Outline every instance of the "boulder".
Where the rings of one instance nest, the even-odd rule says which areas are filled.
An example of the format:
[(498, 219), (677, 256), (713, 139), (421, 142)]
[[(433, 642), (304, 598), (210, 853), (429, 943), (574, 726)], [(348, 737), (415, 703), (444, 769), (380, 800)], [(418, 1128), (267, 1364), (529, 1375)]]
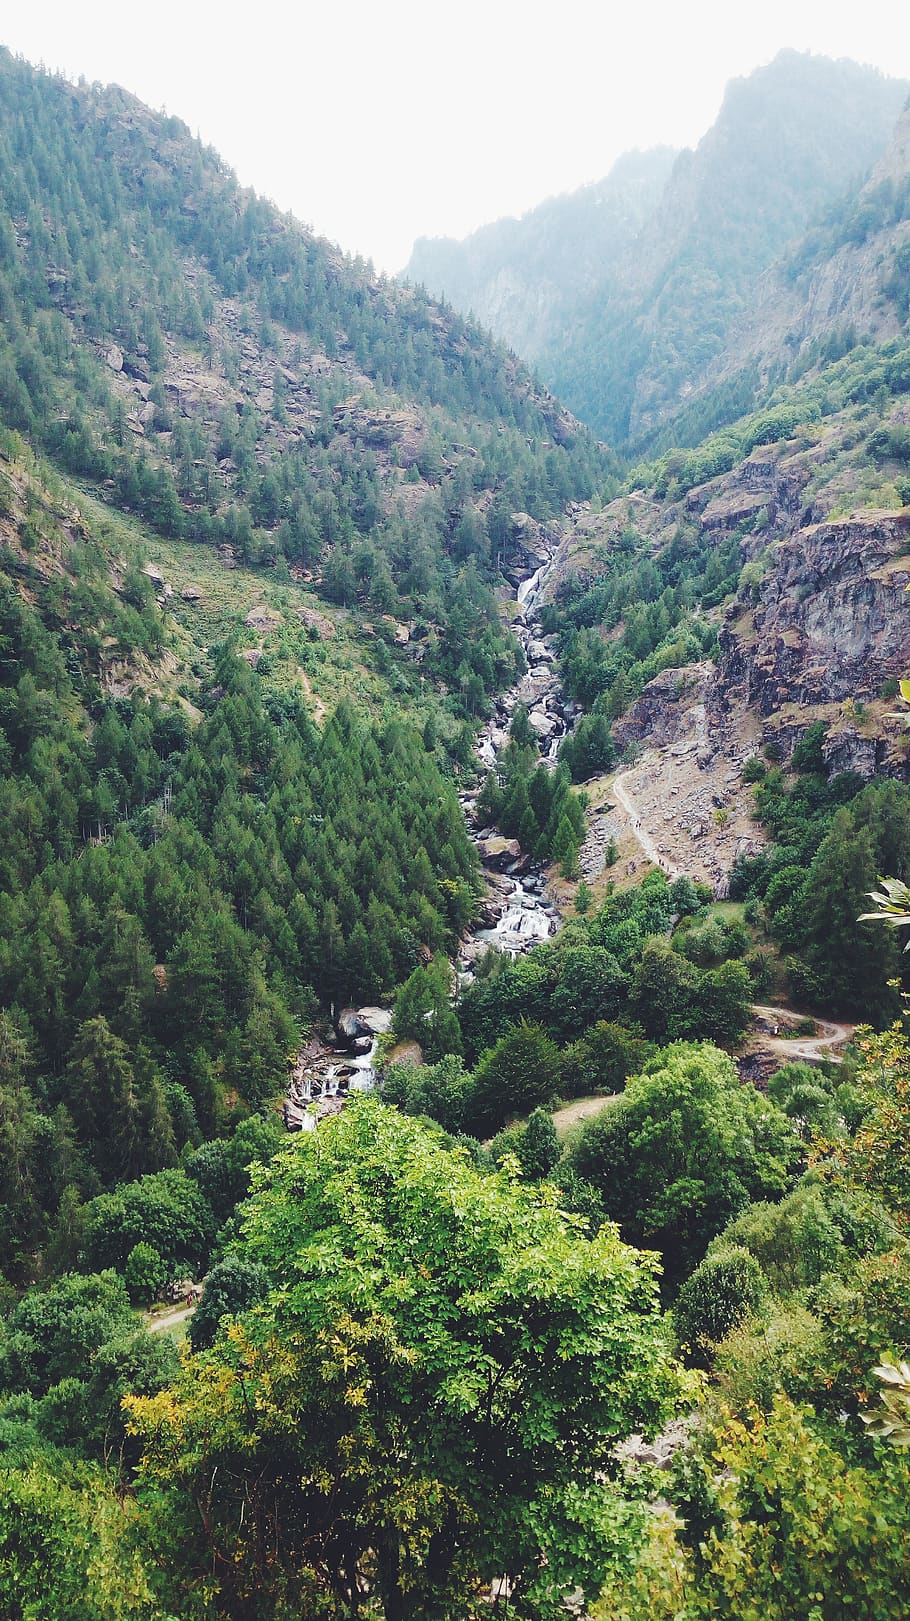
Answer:
[(482, 861), (503, 870), (507, 866), (521, 857), (522, 851), (519, 841), (514, 839), (507, 839), (501, 835), (494, 835), (486, 839), (477, 841), (477, 845)]
[(529, 719), (531, 727), (541, 737), (545, 739), (551, 738), (558, 727), (558, 721), (544, 710), (535, 709), (530, 712)]
[(361, 1030), (359, 1015), (353, 1007), (348, 1007), (341, 1010), (335, 1021), (335, 1026), (339, 1036), (343, 1038), (348, 1042), (353, 1042), (359, 1034), (365, 1033)]
[(282, 620), (278, 613), (263, 605), (252, 608), (245, 618), (244, 624), (249, 628), (265, 634), (269, 634), (278, 628)]
[(392, 1020), (392, 1013), (390, 1009), (373, 1006), (367, 1006), (357, 1009), (357, 1017), (364, 1031), (373, 1036), (385, 1033), (391, 1028)]

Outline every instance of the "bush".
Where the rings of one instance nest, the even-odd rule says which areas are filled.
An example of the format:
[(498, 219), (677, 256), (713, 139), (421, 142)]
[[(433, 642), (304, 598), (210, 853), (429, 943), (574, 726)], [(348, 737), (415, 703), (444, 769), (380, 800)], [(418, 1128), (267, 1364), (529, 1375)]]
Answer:
[(141, 1242), (134, 1246), (128, 1255), (124, 1269), (124, 1278), (132, 1303), (147, 1305), (153, 1301), (166, 1280), (167, 1270), (159, 1252), (149, 1244)]
[(166, 1170), (123, 1185), (111, 1194), (100, 1195), (86, 1204), (82, 1258), (87, 1270), (109, 1265), (123, 1271), (132, 1248), (140, 1244), (148, 1244), (161, 1256), (168, 1270), (185, 1268), (197, 1273), (207, 1257), (215, 1234), (215, 1222), (211, 1206), (195, 1182), (181, 1170)]
[(823, 746), (828, 730), (828, 724), (822, 721), (815, 721), (806, 728), (793, 750), (791, 762), (794, 770), (803, 773), (827, 775), (827, 768), (823, 753)]
[(599, 1021), (564, 1053), (561, 1089), (563, 1097), (575, 1097), (593, 1094), (611, 1094), (621, 1091), (628, 1077), (641, 1069), (654, 1052), (653, 1045), (642, 1038), (639, 1032), (618, 1023)]
[(214, 1343), (222, 1317), (235, 1318), (266, 1298), (268, 1291), (268, 1278), (263, 1266), (231, 1252), (211, 1270), (205, 1281), (202, 1296), (189, 1324), (189, 1338), (194, 1351), (209, 1347)]
[(812, 1413), (778, 1394), (767, 1415), (752, 1412), (745, 1423), (728, 1420), (702, 1464), (709, 1490), (716, 1489), (717, 1518), (700, 1542), (694, 1579), (687, 1589), (685, 1613), (694, 1621), (722, 1616), (731, 1621), (791, 1621), (797, 1617), (823, 1621), (899, 1621), (910, 1612), (910, 1566), (906, 1560), (910, 1534), (910, 1511), (905, 1462), (895, 1454), (880, 1455), (871, 1469), (846, 1460), (835, 1443), (820, 1432)]
[(541, 1180), (549, 1176), (556, 1166), (560, 1157), (560, 1148), (556, 1130), (551, 1116), (546, 1110), (536, 1109), (532, 1113), (522, 1134), (517, 1151), (524, 1176), (529, 1180)]
[(465, 1069), (461, 1057), (450, 1055), (431, 1065), (393, 1064), (385, 1069), (382, 1081), (383, 1100), (396, 1106), (404, 1113), (437, 1121), (446, 1131), (457, 1132), (462, 1129), (470, 1113), (474, 1090), (473, 1077)]
[(673, 1310), (676, 1333), (681, 1345), (689, 1350), (695, 1360), (701, 1361), (710, 1358), (710, 1349), (759, 1308), (766, 1296), (767, 1288), (760, 1264), (746, 1249), (730, 1247), (709, 1254), (682, 1286)]
[(0, 1337), (0, 1389), (27, 1390), (38, 1395), (64, 1379), (83, 1376), (102, 1344), (135, 1325), (124, 1282), (110, 1269), (94, 1276), (65, 1275), (45, 1290), (33, 1290), (26, 1294), (4, 1323)]
[(475, 1073), (475, 1087), (470, 1125), (479, 1133), (495, 1129), (511, 1117), (524, 1115), (539, 1107), (551, 1105), (559, 1091), (560, 1071), (560, 1053), (541, 1025), (522, 1022), (481, 1055)]

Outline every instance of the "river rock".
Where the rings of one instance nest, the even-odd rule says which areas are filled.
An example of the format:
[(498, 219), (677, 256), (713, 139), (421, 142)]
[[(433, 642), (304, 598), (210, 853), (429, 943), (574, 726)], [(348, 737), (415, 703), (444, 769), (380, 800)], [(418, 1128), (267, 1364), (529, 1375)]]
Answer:
[(352, 1006), (341, 1010), (336, 1019), (335, 1024), (338, 1034), (348, 1042), (353, 1042), (362, 1032), (358, 1013)]
[(531, 864), (532, 858), (529, 854), (523, 854), (506, 869), (508, 876), (519, 876), (527, 871)]
[(367, 1006), (357, 1009), (357, 1017), (365, 1033), (374, 1036), (386, 1033), (391, 1028), (392, 1020), (392, 1013), (390, 1009), (373, 1006)]
[(477, 840), (477, 847), (483, 861), (497, 866), (501, 871), (511, 862), (520, 858), (523, 852), (519, 841), (514, 839), (506, 839), (503, 835), (495, 834), (486, 838)]
[(548, 647), (541, 640), (531, 639), (527, 647), (527, 654), (530, 664), (552, 663), (554, 656)]
[(558, 727), (558, 720), (541, 709), (537, 708), (531, 711), (529, 717), (530, 723), (535, 732), (541, 737), (545, 739), (551, 738)]

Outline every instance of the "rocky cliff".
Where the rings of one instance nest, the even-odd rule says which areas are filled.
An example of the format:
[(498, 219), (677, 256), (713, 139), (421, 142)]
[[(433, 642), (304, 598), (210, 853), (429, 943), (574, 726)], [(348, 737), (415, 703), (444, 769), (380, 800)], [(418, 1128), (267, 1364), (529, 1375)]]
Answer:
[(910, 656), (910, 555), (910, 513), (861, 513), (847, 519), (802, 527), (777, 545), (754, 604), (738, 599), (719, 635), (721, 652), (714, 687), (721, 708), (728, 710), (736, 695), (765, 718), (793, 705), (809, 707), (847, 701), (855, 703), (879, 697), (883, 683), (905, 674)]
[(687, 739), (702, 764), (715, 755), (741, 758), (745, 750), (774, 742), (785, 760), (807, 727), (819, 718), (829, 725), (826, 753), (831, 769), (907, 775), (906, 748), (900, 722), (890, 717), (896, 702), (883, 696), (910, 667), (910, 510), (855, 509), (845, 516), (839, 510), (862, 475), (863, 448), (852, 414), (817, 426), (811, 435), (755, 449), (731, 470), (672, 499), (652, 500), (639, 493), (622, 497), (597, 514), (584, 507), (576, 513), (574, 539), (560, 553), (559, 566), (547, 586), (551, 597), (574, 575), (589, 583), (598, 577), (610, 552), (634, 531), (658, 560), (683, 533), (697, 546), (738, 544), (742, 576), (734, 600), (708, 613), (718, 624), (718, 663), (665, 670), (650, 681), (613, 730), (619, 748), (673, 749)]
[(910, 103), (897, 123), (892, 142), (856, 198), (825, 226), (817, 228), (762, 276), (750, 305), (735, 326), (724, 349), (705, 374), (702, 385), (706, 392), (751, 365), (757, 386), (782, 368), (811, 361), (813, 353), (836, 340), (884, 342), (904, 331), (910, 293)]

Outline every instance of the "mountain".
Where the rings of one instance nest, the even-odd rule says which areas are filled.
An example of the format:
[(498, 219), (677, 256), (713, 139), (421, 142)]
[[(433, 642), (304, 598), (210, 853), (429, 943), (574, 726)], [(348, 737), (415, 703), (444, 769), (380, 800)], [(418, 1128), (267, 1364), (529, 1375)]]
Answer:
[(690, 422), (709, 413), (713, 397), (721, 401), (743, 378), (755, 397), (782, 379), (801, 376), (859, 344), (881, 344), (902, 336), (910, 309), (910, 105), (902, 113), (888, 147), (862, 188), (828, 210), (822, 221), (792, 245), (760, 279), (749, 307), (736, 322), (722, 351), (709, 366), (686, 414)]
[(201, 147), (178, 120), (154, 114), (121, 90), (73, 85), (0, 57), (0, 409), (7, 424), (163, 534), (231, 548), (237, 558), (315, 571), (334, 601), (447, 617), (449, 593), (439, 570), (473, 563), (483, 574), (493, 541), (501, 549), (505, 507), (548, 518), (609, 475), (591, 436), (515, 360), (451, 310), (373, 274), (239, 186), (214, 153)]
[[(529, 1621), (579, 1608), (606, 1621), (810, 1616), (898, 1618), (910, 1604), (907, 1472), (884, 1439), (907, 1398), (906, 1364), (885, 1369), (889, 1407), (878, 1406), (875, 1360), (908, 1356), (910, 1046), (899, 1025), (902, 941), (864, 913), (879, 874), (910, 881), (910, 790), (898, 692), (910, 660), (910, 413), (904, 125), (883, 166), (752, 288), (786, 326), (734, 326), (731, 294), (683, 406), (650, 461), (624, 469), (513, 356), (444, 304), (383, 280), (241, 188), (212, 152), (120, 90), (69, 84), (0, 55), (0, 1613), (52, 1621), (462, 1620), (501, 1609)], [(669, 245), (673, 285), (693, 317), (705, 315), (683, 266), (682, 233)], [(745, 285), (735, 253), (718, 286)]]
[(169, 1174), (181, 1153), (284, 1094), (288, 1064), (321, 1009), (388, 996), (429, 953), (452, 951), (475, 903), (478, 865), (457, 800), (456, 779), (472, 775), (472, 729), (493, 695), (523, 670), (523, 653), (500, 613), (493, 556), (509, 566), (570, 501), (615, 486), (612, 464), (592, 438), (515, 359), (447, 307), (378, 277), (241, 187), (178, 120), (154, 113), (120, 88), (74, 85), (0, 53), (0, 753), (6, 838), (0, 862), (2, 1081), (16, 1101), (16, 1181), (0, 1188), (0, 1270), (17, 1279), (51, 1238), (64, 1192), (88, 1199), (138, 1174)]
[[(673, 419), (725, 349), (739, 320), (748, 313), (763, 273), (829, 209), (855, 194), (885, 150), (909, 86), (854, 63), (784, 51), (769, 65), (729, 85), (717, 122), (694, 150), (678, 154), (661, 193), (636, 232), (615, 243), (599, 274), (595, 265), (586, 272), (587, 290), (572, 282), (562, 300), (547, 299), (555, 318), (546, 333), (535, 333), (533, 357), (541, 374), (580, 417), (616, 446), (642, 446)], [(476, 271), (471, 240), (462, 246), (465, 264), (450, 294), (461, 309), (461, 287), (473, 290)], [(751, 403), (751, 379), (742, 381), (737, 399), (739, 411)], [(483, 260), (485, 283), (490, 288), (503, 265)]]
[(473, 316), (526, 360), (534, 363), (546, 352), (554, 331), (562, 330), (578, 303), (598, 289), (615, 273), (639, 231), (656, 206), (677, 154), (667, 147), (628, 153), (620, 158), (605, 179), (566, 195), (551, 198), (518, 219), (504, 219), (480, 229), (461, 242), (448, 238), (418, 239), (402, 276), (409, 284), (421, 284)]

